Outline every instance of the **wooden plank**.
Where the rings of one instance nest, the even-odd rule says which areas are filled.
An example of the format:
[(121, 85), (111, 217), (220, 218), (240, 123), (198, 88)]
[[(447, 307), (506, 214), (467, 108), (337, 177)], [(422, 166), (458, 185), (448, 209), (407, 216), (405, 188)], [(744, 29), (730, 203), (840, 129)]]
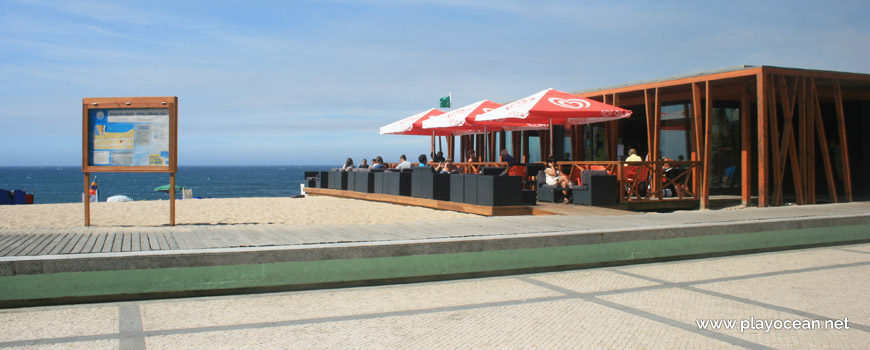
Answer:
[(161, 247), (158, 241), (157, 235), (153, 232), (147, 232), (147, 234), (150, 250), (157, 251), (157, 250), (161, 250)]
[(20, 238), (16, 240), (7, 246), (0, 252), (0, 256), (15, 256), (18, 252), (22, 250), (40, 237), (36, 235), (30, 234), (23, 234)]
[(136, 229), (139, 235), (139, 243), (140, 251), (150, 251), (150, 245), (148, 236), (146, 231), (141, 229)]
[(758, 146), (757, 145), (758, 155), (758, 207), (765, 207), (769, 206), (769, 199), (768, 194), (769, 190), (768, 183), (768, 166), (769, 162), (768, 145), (768, 139), (769, 127), (767, 122), (768, 118), (768, 100), (766, 97), (766, 91), (768, 83), (765, 75), (760, 72), (756, 75), (757, 110)]
[(82, 252), (89, 241), (92, 239), (93, 235), (89, 233), (84, 233), (82, 238), (77, 243), (70, 252), (72, 254), (77, 254)]
[(130, 252), (132, 248), (132, 233), (128, 231), (124, 231), (120, 247), (120, 251), (125, 252)]
[(837, 114), (840, 149), (839, 155), (841, 159), (843, 176), (845, 200), (849, 203), (853, 201), (852, 193), (849, 152), (847, 140), (845, 116), (844, 112), (843, 99), (841, 88), (839, 80), (834, 80), (835, 109)]
[(163, 235), (168, 244), (168, 245), (171, 250), (179, 250), (180, 246), (176, 240), (175, 235), (173, 231), (165, 231), (164, 230)]
[(32, 256), (36, 255), (40, 252), (55, 238), (56, 234), (42, 234), (39, 240), (31, 244), (29, 249), (25, 249), (18, 253), (19, 256), (27, 255)]
[(135, 252), (141, 251), (140, 233), (134, 230), (131, 230), (130, 235), (131, 233), (131, 237), (130, 242), (131, 242), (130, 251)]
[(825, 131), (818, 94), (818, 90), (815, 83), (815, 79), (812, 79), (811, 82), (815, 97), (813, 101), (815, 105), (814, 109), (816, 113), (814, 116), (818, 139), (823, 162), (824, 169), (826, 176), (830, 199), (831, 197), (835, 203), (839, 203), (834, 178)]
[(84, 245), (75, 253), (90, 253), (92, 250), (96, 242), (99, 237), (99, 234), (94, 233), (90, 232), (92, 233), (88, 233), (88, 238)]
[(90, 252), (93, 253), (99, 252), (101, 251), (106, 239), (108, 238), (108, 234), (104, 232), (102, 233), (98, 233), (97, 236), (98, 236), (95, 242), (93, 247)]
[(118, 237), (118, 234), (112, 232), (108, 232), (107, 235), (106, 241), (104, 242), (103, 246), (100, 251), (104, 253), (111, 252), (113, 251), (114, 244), (116, 240), (120, 242), (121, 237)]
[(73, 239), (76, 235), (72, 233), (68, 233), (70, 234), (65, 234), (63, 238), (55, 243), (51, 245), (51, 249), (48, 251), (47, 255), (55, 255), (59, 254), (69, 241)]
[(69, 254), (80, 240), (86, 240), (87, 238), (82, 234), (73, 234), (73, 236), (65, 245), (59, 252), (59, 254)]

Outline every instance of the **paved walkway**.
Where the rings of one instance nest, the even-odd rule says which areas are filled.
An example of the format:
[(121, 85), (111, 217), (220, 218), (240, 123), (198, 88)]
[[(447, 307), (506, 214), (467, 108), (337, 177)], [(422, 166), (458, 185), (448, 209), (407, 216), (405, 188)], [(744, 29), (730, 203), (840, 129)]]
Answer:
[(294, 245), (318, 245), (355, 242), (391, 242), (471, 237), (506, 237), (514, 235), (575, 233), (582, 232), (605, 232), (612, 230), (650, 229), (777, 220), (863, 215), (870, 213), (870, 201), (853, 203), (764, 208), (748, 208), (736, 210), (681, 211), (667, 214), (651, 213), (620, 216), (600, 215), (480, 217), (433, 222), (405, 222), (387, 221), (378, 225), (321, 225), (313, 226), (257, 225), (182, 225), (174, 227), (84, 227), (64, 229), (38, 228), (26, 229), (0, 228), (0, 257), (58, 255), (70, 254), (151, 251), (192, 250), (220, 248), (285, 246)]
[[(687, 349), (745, 348), (756, 349), (866, 349), (870, 341), (870, 302), (865, 295), (870, 286), (870, 243), (716, 258), (431, 283), (215, 297), (0, 310), (0, 349), (119, 349), (378, 348), (560, 348), (631, 349), (638, 348)], [(711, 320), (733, 320), (735, 329), (701, 329), (698, 324)], [(800, 325), (813, 326), (813, 321), (841, 329), (782, 329), (787, 324), (792, 328), (796, 319)], [(741, 324), (763, 329), (739, 329)]]

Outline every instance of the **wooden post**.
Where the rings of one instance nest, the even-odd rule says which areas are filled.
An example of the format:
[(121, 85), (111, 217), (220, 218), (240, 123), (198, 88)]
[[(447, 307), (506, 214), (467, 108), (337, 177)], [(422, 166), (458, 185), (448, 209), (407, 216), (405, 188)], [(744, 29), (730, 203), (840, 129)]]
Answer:
[(820, 106), (819, 97), (814, 78), (811, 81), (814, 98), (813, 101), (815, 113), (814, 117), (817, 130), (816, 134), (817, 134), (825, 172), (826, 176), (826, 181), (831, 199), (836, 203), (839, 203), (836, 188), (834, 181), (834, 177), (824, 126)]
[(809, 169), (807, 145), (807, 78), (801, 78), (802, 81), (800, 95), (798, 95), (798, 142), (799, 140), (798, 148), (800, 151), (800, 168), (801, 178), (805, 179), (801, 186), (804, 193), (804, 201), (798, 201), (798, 204), (806, 204), (810, 203), (812, 196), (809, 190)]
[(650, 153), (653, 148), (653, 137), (652, 133), (654, 128), (653, 125), (654, 114), (653, 107), (650, 105), (652, 101), (650, 101), (649, 90), (645, 88), (644, 92), (645, 106), (646, 115), (647, 137), (648, 135), (647, 144), (647, 152)]
[[(769, 111), (770, 149), (771, 147), (771, 169), (779, 169), (780, 167), (779, 161), (780, 161), (778, 141), (780, 140), (779, 131), (779, 126), (776, 106), (777, 102), (775, 89), (774, 88), (776, 76), (769, 76), (770, 85), (766, 92), (769, 99), (768, 107)], [(774, 181), (773, 184), (774, 187), (772, 199), (772, 205), (779, 206), (783, 204), (782, 191), (782, 181)]]
[(766, 90), (769, 84), (763, 70), (756, 75), (757, 96), (758, 144), (758, 207), (765, 207), (769, 206), (769, 202), (768, 193), (769, 189), (768, 182), (768, 171), (769, 157), (767, 148), (768, 142), (768, 101), (766, 97)]
[(807, 85), (807, 98), (806, 102), (807, 110), (806, 118), (807, 128), (807, 162), (806, 166), (807, 170), (807, 185), (809, 200), (810, 200), (808, 204), (816, 204), (816, 167), (815, 156), (816, 152), (815, 141), (815, 128), (814, 117), (816, 113), (815, 106), (813, 102), (816, 98), (812, 83), (814, 78), (809, 78), (810, 84)]
[(522, 149), (523, 163), (527, 163), (530, 161), (529, 152), (529, 136), (527, 131), (523, 131), (521, 132), (522, 136)]
[(803, 178), (800, 170), (799, 156), (797, 150), (794, 132), (794, 121), (795, 103), (797, 98), (800, 79), (796, 77), (793, 88), (789, 91), (787, 81), (785, 77), (781, 75), (778, 85), (780, 92), (784, 117), (784, 124), (782, 130), (782, 138), (780, 146), (780, 158), (779, 160), (780, 168), (774, 168), (773, 178), (775, 182), (781, 183), (784, 177), (786, 162), (786, 157), (790, 161), (797, 201), (797, 203), (804, 203)]
[(751, 134), (749, 118), (749, 98), (748, 93), (745, 89), (741, 95), (741, 142), (741, 201), (743, 206), (749, 206), (751, 202)]
[[(653, 149), (649, 157), (650, 161), (655, 162), (653, 166), (652, 178), (650, 192), (658, 194), (662, 183), (661, 174), (662, 170), (659, 161), (661, 159), (660, 150), (661, 100), (659, 90), (659, 88), (655, 88), (655, 92), (654, 107), (655, 105), (653, 125)], [(659, 199), (664, 199), (663, 196), (659, 196)]]
[(90, 172), (84, 172), (84, 226), (90, 226), (90, 199), (89, 190)]
[(175, 172), (170, 172), (170, 187), (169, 191), (170, 197), (170, 226), (175, 226), (175, 205), (176, 189), (175, 191), (176, 181)]
[[(702, 125), (701, 89), (699, 83), (692, 83), (693, 126), (693, 131), (694, 151), (692, 155), (692, 161), (702, 161), (704, 158), (702, 143), (703, 138)], [(701, 194), (701, 190), (704, 181), (702, 178), (703, 173), (696, 165), (693, 169), (693, 192), (697, 195)]]
[(710, 205), (709, 198), (711, 180), (711, 167), (710, 167), (712, 151), (712, 122), (713, 118), (712, 113), (712, 107), (713, 103), (712, 98), (710, 82), (706, 80), (705, 85), (705, 95), (706, 99), (705, 108), (706, 119), (705, 138), (705, 149), (704, 154), (706, 155), (704, 159), (704, 183), (700, 209), (708, 209)]
[(846, 131), (846, 126), (842, 94), (839, 80), (834, 80), (834, 90), (835, 106), (837, 114), (840, 149), (839, 155), (841, 159), (844, 185), (845, 202), (853, 202), (850, 169), (850, 163)]

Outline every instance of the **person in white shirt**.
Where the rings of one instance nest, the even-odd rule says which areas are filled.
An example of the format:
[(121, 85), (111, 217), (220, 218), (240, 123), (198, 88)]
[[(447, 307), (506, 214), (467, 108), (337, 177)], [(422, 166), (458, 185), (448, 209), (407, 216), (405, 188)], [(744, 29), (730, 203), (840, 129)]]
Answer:
[(400, 156), (400, 162), (396, 167), (396, 169), (402, 170), (403, 169), (408, 169), (412, 167), (412, 164), (406, 160), (406, 156), (404, 154)]

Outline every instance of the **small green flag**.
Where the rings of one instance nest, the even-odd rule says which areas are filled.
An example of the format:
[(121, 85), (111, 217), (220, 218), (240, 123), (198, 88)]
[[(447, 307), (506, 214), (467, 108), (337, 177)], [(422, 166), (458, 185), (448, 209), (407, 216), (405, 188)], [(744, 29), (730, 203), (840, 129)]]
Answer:
[(449, 96), (444, 97), (440, 98), (440, 108), (450, 108), (451, 106), (451, 97)]

